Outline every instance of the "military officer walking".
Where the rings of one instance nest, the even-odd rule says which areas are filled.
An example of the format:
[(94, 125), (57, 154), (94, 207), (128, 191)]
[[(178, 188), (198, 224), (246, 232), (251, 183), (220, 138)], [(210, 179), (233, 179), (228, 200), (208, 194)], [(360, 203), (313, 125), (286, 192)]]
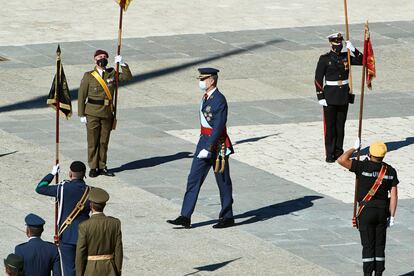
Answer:
[(92, 214), (90, 219), (83, 222), (79, 226), (79, 235), (76, 253), (76, 276), (93, 276), (98, 275), (113, 276), (117, 276), (121, 275), (123, 258), (122, 235), (121, 230), (121, 223), (119, 219), (113, 217), (107, 216), (103, 213), (106, 203), (109, 199), (108, 193), (104, 190), (100, 188), (92, 188), (89, 195), (89, 198)]
[(399, 183), (396, 170), (391, 166), (384, 162), (383, 159), (387, 151), (386, 145), (382, 142), (376, 142), (372, 144), (369, 149), (369, 158), (363, 161), (353, 160), (350, 159), (354, 151), (361, 146), (358, 139), (356, 145), (338, 158), (338, 163), (344, 167), (355, 173), (359, 180), (357, 188), (357, 199), (359, 204), (357, 215), (357, 223), (363, 248), (362, 253), (363, 270), (365, 276), (371, 276), (374, 270), (376, 276), (381, 276), (385, 268), (385, 260), (386, 228), (394, 225), (394, 220), (398, 201), (397, 184)]
[(6, 275), (11, 276), (24, 276), (24, 261), (22, 257), (18, 255), (14, 254), (9, 254), (5, 260), (4, 258), (4, 262)]
[[(324, 124), (324, 131), (326, 162), (333, 163), (343, 152), (343, 143), (345, 132), (345, 124), (347, 116), (348, 108), (349, 103), (353, 103), (354, 99), (354, 95), (349, 93), (349, 82), (348, 78), (349, 72), (349, 66), (346, 52), (342, 52), (343, 44), (343, 37), (341, 33), (334, 33), (328, 37), (331, 47), (330, 52), (320, 56), (316, 69), (315, 76), (315, 84), (317, 97), (319, 104), (323, 106)], [(352, 52), (354, 56), (351, 55), (351, 65), (362, 65), (363, 59), (363, 55), (352, 45), (350, 41), (346, 41), (346, 48)]]
[(86, 184), (84, 181), (86, 170), (85, 164), (79, 161), (74, 161), (70, 166), (69, 177), (71, 181), (64, 181), (57, 185), (49, 185), (59, 170), (59, 165), (54, 166), (51, 173), (45, 176), (36, 187), (36, 192), (40, 194), (57, 198), (59, 205), (59, 215), (58, 219), (59, 233), (59, 248), (61, 252), (61, 261), (63, 265), (64, 276), (75, 276), (75, 265), (76, 245), (78, 238), (78, 225), (83, 221), (88, 219), (90, 210), (89, 203), (87, 199), (90, 188)]
[[(113, 112), (113, 100), (115, 85), (115, 77), (116, 73), (114, 68), (107, 68), (109, 54), (103, 50), (97, 50), (94, 55), (94, 59), (96, 64), (94, 70), (85, 73), (81, 82), (78, 94), (78, 114), (82, 123), (86, 123), (88, 148), (88, 163), (90, 168), (89, 177), (95, 177), (99, 175), (114, 176), (114, 174), (107, 169), (107, 153), (109, 140), (114, 121)], [(115, 63), (119, 63), (122, 70), (119, 74), (119, 81), (124, 81), (132, 79), (132, 75), (128, 65), (124, 63), (121, 56), (115, 56)]]
[(219, 222), (212, 227), (217, 228), (223, 228), (235, 225), (234, 221), (232, 207), (233, 202), (232, 191), (232, 182), (230, 177), (229, 160), (229, 155), (233, 153), (233, 148), (226, 131), (226, 127), (228, 108), (226, 99), (222, 93), (217, 89), (218, 74), (219, 70), (212, 68), (199, 68), (199, 86), (203, 96), (200, 106), (200, 115), (201, 131), (200, 138), (197, 145), (187, 183), (187, 187), (182, 206), (181, 215), (174, 220), (169, 220), (166, 222), (176, 225), (181, 225), (187, 228), (191, 228), (191, 216), (194, 211), (200, 189), (211, 167), (214, 167), (215, 178), (220, 192), (221, 210), (219, 216)]
[(55, 244), (41, 240), (41, 235), (44, 229), (43, 227), (45, 222), (42, 218), (34, 214), (30, 214), (25, 217), (26, 229), (26, 234), (29, 239), (29, 241), (16, 246), (15, 250), (15, 254), (23, 257), (24, 260), (25, 276), (50, 276), (52, 271), (54, 276), (61, 275), (60, 259), (58, 249)]

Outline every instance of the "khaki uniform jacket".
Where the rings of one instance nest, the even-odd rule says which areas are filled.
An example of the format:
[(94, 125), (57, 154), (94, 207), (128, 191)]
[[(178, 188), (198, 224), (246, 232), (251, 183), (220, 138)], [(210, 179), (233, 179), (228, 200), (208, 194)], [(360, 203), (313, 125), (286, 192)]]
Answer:
[[(109, 104), (108, 98), (104, 90), (100, 84), (91, 73), (98, 70), (95, 68), (94, 70), (86, 72), (83, 77), (78, 92), (78, 115), (81, 117), (88, 115), (103, 118), (109, 118), (113, 117), (111, 108)], [(116, 84), (115, 78), (116, 70), (113, 68), (107, 68), (104, 72), (104, 78), (113, 98)], [(119, 81), (126, 81), (132, 79), (132, 75), (128, 65), (124, 66), (120, 66), (122, 70), (119, 74)], [(87, 102), (88, 97), (94, 100), (106, 100), (107, 105), (100, 105), (88, 103)]]
[[(123, 255), (122, 241), (121, 224), (120, 220), (116, 218), (104, 215), (103, 213), (93, 215), (87, 220), (80, 224), (78, 230), (78, 238), (76, 250), (76, 276), (95, 276), (99, 275), (112, 276), (120, 276), (122, 267)], [(113, 254), (113, 260), (87, 260), (89, 256), (110, 255)]]

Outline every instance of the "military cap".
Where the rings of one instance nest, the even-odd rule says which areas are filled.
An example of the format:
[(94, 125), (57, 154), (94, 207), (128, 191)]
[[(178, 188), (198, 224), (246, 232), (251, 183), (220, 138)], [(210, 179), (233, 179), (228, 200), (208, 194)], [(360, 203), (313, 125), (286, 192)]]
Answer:
[(108, 59), (109, 55), (108, 54), (105, 50), (99, 49), (95, 51), (94, 57), (99, 56), (97, 55), (105, 54)]
[(344, 38), (343, 37), (342, 33), (338, 32), (339, 33), (334, 33), (330, 35), (327, 37), (330, 43), (331, 42), (338, 43), (342, 42)]
[(86, 172), (86, 166), (83, 162), (79, 161), (74, 161), (70, 166), (70, 170), (73, 172)]
[(4, 264), (5, 266), (10, 268), (14, 271), (16, 272), (23, 271), (24, 265), (24, 261), (23, 257), (20, 256), (15, 254), (9, 254), (5, 260), (4, 258)]
[(30, 213), (25, 218), (25, 222), (27, 226), (38, 228), (42, 228), (45, 223), (45, 222), (42, 218), (37, 215)]
[(369, 152), (372, 156), (381, 158), (384, 157), (387, 151), (387, 147), (385, 143), (381, 141), (377, 141), (379, 142), (375, 142), (370, 145)]
[(199, 74), (198, 79), (201, 79), (209, 77), (215, 75), (219, 72), (219, 70), (214, 68), (198, 68)]
[(89, 201), (97, 203), (106, 203), (109, 199), (109, 194), (104, 190), (100, 188), (94, 187), (90, 190), (89, 195)]

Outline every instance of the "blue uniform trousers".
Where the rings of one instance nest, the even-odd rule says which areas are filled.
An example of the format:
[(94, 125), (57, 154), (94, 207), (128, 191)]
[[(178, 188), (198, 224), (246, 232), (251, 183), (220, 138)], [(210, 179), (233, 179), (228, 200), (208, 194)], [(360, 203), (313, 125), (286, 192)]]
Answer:
[(61, 252), (61, 260), (63, 267), (64, 275), (67, 276), (76, 276), (75, 263), (76, 249), (76, 245), (61, 242), (59, 248)]
[[(199, 192), (202, 185), (209, 171), (212, 166), (212, 162), (215, 161), (215, 157), (208, 159), (200, 159), (196, 157), (199, 151), (198, 149), (192, 162), (190, 173), (188, 177), (187, 187), (182, 206), (181, 215), (190, 219), (194, 211)], [(221, 210), (218, 218), (223, 218), (228, 219), (233, 217), (232, 205), (233, 201), (232, 194), (232, 182), (230, 176), (230, 172), (228, 158), (226, 158), (226, 164), (224, 173), (215, 173), (216, 181), (220, 192)]]

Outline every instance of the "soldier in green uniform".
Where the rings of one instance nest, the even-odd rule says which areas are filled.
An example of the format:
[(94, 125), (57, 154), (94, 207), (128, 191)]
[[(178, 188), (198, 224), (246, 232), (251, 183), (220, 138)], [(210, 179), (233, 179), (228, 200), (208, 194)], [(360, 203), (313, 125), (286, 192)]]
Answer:
[[(108, 171), (106, 164), (107, 160), (107, 153), (110, 134), (114, 122), (113, 111), (113, 101), (114, 91), (116, 84), (114, 68), (107, 68), (109, 54), (103, 50), (96, 50), (94, 57), (96, 67), (91, 71), (85, 73), (81, 82), (78, 94), (78, 113), (81, 122), (86, 124), (87, 131), (88, 153), (88, 163), (90, 168), (89, 177), (95, 177), (100, 175), (115, 176), (112, 172)], [(115, 56), (115, 63), (119, 63), (122, 70), (119, 74), (119, 81), (126, 81), (132, 79), (132, 75), (127, 64), (124, 63), (121, 56)]]
[(4, 258), (4, 262), (6, 275), (11, 276), (23, 276), (24, 274), (24, 262), (23, 257), (20, 256), (15, 254), (9, 254), (5, 260)]
[(76, 253), (76, 276), (93, 276), (97, 275), (116, 276), (121, 275), (123, 256), (122, 240), (121, 223), (119, 219), (113, 217), (107, 216), (103, 213), (106, 203), (109, 199), (109, 195), (105, 190), (98, 188), (92, 188), (89, 194), (90, 207), (92, 212), (90, 219), (83, 222), (79, 225), (78, 232), (78, 237)]

